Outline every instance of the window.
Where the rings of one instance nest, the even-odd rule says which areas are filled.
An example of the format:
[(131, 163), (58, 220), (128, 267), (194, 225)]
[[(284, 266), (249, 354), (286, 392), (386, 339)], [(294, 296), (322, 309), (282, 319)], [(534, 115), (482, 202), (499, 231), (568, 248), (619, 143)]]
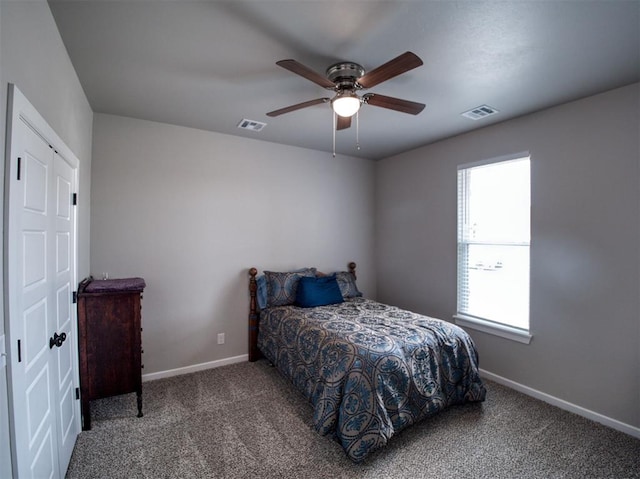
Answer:
[(527, 153), (476, 164), (459, 166), (458, 171), (458, 274), (456, 323), (527, 343), (531, 337), (529, 333), (529, 260), (530, 238), (530, 159)]

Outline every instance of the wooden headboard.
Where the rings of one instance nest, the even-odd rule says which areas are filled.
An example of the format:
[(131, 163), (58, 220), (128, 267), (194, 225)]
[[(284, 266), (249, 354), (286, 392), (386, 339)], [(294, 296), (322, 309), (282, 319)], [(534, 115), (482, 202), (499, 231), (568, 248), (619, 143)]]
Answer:
[[(249, 268), (249, 284), (250, 304), (248, 320), (249, 326), (249, 361), (253, 362), (263, 357), (257, 345), (259, 326), (259, 314), (257, 302), (257, 282), (256, 278), (259, 271), (255, 267)], [(357, 279), (356, 272), (356, 263), (351, 261), (348, 265), (348, 269), (355, 279)]]

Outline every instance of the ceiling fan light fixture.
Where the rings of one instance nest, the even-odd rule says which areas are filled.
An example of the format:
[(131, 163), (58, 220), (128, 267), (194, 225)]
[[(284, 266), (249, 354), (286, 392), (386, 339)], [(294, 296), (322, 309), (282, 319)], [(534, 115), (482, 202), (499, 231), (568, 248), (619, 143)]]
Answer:
[(357, 96), (355, 92), (349, 91), (340, 91), (331, 101), (331, 105), (334, 112), (341, 117), (351, 117), (357, 113), (361, 105), (361, 99)]

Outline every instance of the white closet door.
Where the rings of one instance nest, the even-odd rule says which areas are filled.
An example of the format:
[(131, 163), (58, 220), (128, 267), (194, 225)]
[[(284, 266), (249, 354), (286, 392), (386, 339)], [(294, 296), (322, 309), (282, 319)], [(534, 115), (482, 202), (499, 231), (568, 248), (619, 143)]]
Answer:
[(55, 292), (55, 332), (60, 335), (64, 334), (65, 340), (60, 347), (56, 346), (52, 348), (56, 370), (56, 398), (57, 434), (60, 468), (63, 476), (68, 466), (78, 432), (79, 417), (75, 389), (74, 374), (78, 369), (77, 363), (78, 351), (72, 346), (77, 343), (75, 337), (77, 326), (76, 309), (72, 299), (75, 288), (75, 208), (72, 204), (73, 193), (75, 189), (75, 171), (67, 161), (56, 152), (53, 159), (53, 170), (55, 193), (53, 214), (55, 222), (55, 268), (52, 281)]
[[(73, 286), (76, 282), (75, 219), (72, 197), (75, 188), (77, 163), (69, 163), (57, 154), (51, 140), (55, 135), (44, 121), (16, 88), (10, 90), (11, 121), (9, 125), (10, 151), (7, 161), (9, 204), (5, 220), (7, 231), (6, 267), (8, 274), (4, 298), (9, 307), (9, 373), (11, 437), (13, 444), (14, 473), (19, 477), (48, 478), (64, 477), (75, 441), (80, 429), (79, 402), (74, 398), (77, 381), (77, 348), (75, 314), (72, 298)], [(64, 334), (65, 341), (52, 344), (50, 338)]]

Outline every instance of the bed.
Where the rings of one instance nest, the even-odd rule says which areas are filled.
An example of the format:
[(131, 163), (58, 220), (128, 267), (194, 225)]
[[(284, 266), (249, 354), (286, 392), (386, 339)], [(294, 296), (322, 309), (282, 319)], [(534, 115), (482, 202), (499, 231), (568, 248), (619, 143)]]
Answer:
[[(309, 268), (288, 272), (265, 272), (260, 277), (256, 268), (250, 268), (249, 361), (265, 357), (310, 401), (314, 409), (313, 420), (315, 430), (338, 441), (349, 458), (358, 463), (370, 453), (386, 444), (391, 437), (407, 427), (452, 405), (484, 401), (486, 392), (478, 372), (478, 357), (476, 349), (468, 334), (453, 324), (407, 311), (362, 297), (356, 286), (356, 263), (349, 263), (349, 270), (326, 275)], [(330, 284), (334, 301), (324, 305), (322, 300), (308, 302), (304, 292), (319, 289), (308, 284)], [(335, 282), (339, 287), (341, 301), (335, 298)]]

